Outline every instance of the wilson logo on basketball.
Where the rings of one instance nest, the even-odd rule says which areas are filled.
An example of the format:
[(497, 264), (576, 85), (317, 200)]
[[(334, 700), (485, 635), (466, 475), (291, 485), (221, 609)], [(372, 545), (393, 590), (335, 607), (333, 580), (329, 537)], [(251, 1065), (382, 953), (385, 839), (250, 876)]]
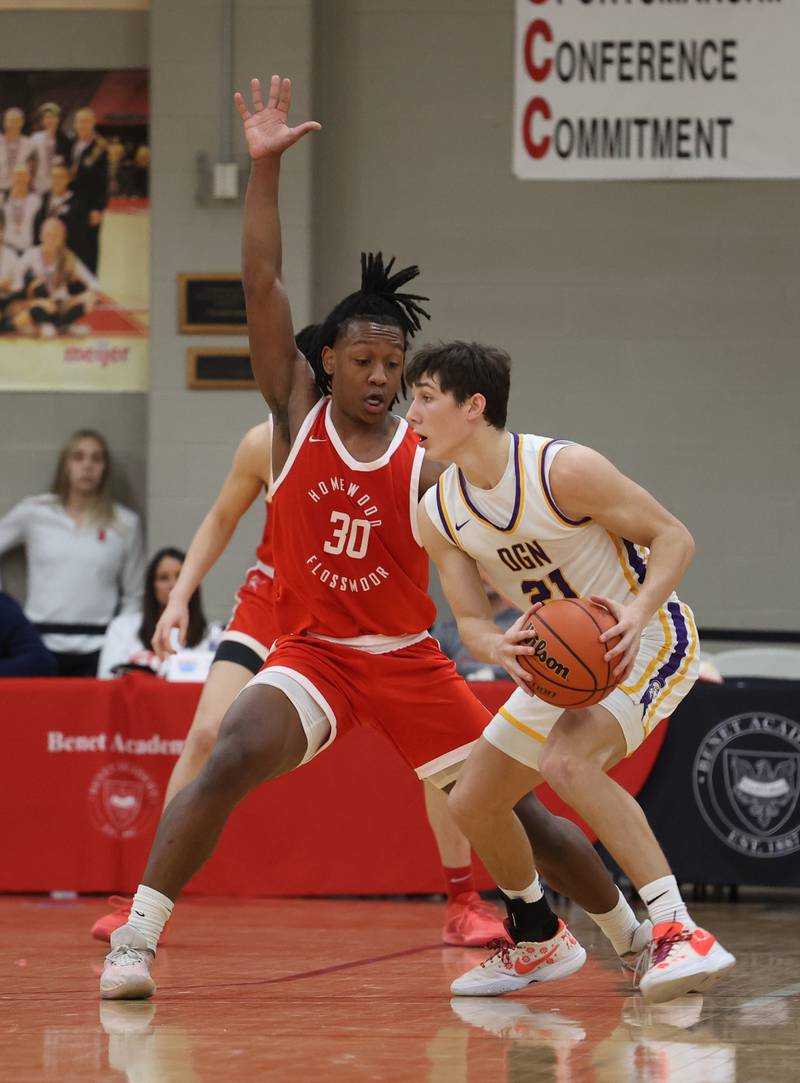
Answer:
[(547, 669), (552, 671), (557, 676), (565, 680), (569, 679), (570, 668), (566, 666), (555, 657), (548, 653), (547, 640), (540, 636), (535, 632), (529, 644), (534, 648), (534, 655)]

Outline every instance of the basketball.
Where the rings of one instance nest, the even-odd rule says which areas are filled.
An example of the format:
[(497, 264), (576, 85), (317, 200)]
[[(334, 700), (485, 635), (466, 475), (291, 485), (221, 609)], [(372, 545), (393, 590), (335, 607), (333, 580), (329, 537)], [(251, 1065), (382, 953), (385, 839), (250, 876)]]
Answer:
[(565, 598), (548, 602), (532, 616), (528, 625), (533, 634), (529, 644), (535, 648), (535, 654), (518, 656), (519, 663), (531, 676), (531, 687), (535, 694), (547, 702), (563, 707), (585, 707), (598, 703), (616, 686), (612, 673), (614, 663), (605, 662), (604, 654), (618, 642), (618, 637), (604, 644), (600, 640), (600, 635), (615, 625), (617, 621), (608, 610), (586, 599)]

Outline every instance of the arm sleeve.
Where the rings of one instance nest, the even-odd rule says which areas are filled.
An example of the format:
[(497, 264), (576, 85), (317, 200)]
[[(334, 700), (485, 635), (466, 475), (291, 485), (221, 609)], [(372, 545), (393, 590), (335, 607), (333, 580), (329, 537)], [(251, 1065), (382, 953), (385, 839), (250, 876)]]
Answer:
[(0, 554), (24, 542), (26, 538), (28, 523), (28, 511), (24, 500), (10, 509), (4, 516), (0, 517)]
[(21, 608), (14, 600), (7, 596), (0, 596), (0, 677), (19, 677), (52, 676), (56, 673), (56, 661), (44, 646), (32, 625), (27, 621)]
[(136, 515), (130, 530), (129, 539), (120, 575), (121, 597), (120, 613), (140, 612), (142, 608), (144, 574), (145, 570), (142, 531), (140, 520)]

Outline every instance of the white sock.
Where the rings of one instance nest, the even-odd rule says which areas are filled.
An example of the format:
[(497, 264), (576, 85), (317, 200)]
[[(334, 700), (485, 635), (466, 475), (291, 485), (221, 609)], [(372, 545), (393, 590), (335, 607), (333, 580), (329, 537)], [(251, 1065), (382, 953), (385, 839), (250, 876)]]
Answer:
[(531, 884), (525, 889), (519, 891), (500, 887), (499, 888), (507, 898), (512, 899), (519, 898), (528, 903), (533, 903), (538, 901), (543, 898), (544, 894), (538, 872)]
[(696, 928), (696, 923), (691, 919), (681, 895), (675, 877), (671, 875), (662, 877), (642, 886), (639, 892), (640, 897), (647, 907), (649, 915), (654, 926), (664, 922), (678, 922), (691, 929)]
[(587, 912), (587, 914), (598, 926), (611, 943), (617, 955), (622, 956), (630, 950), (634, 934), (640, 923), (632, 909), (618, 888), (619, 899), (615, 907), (607, 913), (595, 914)]
[(146, 939), (148, 948), (155, 952), (161, 934), (165, 925), (172, 913), (174, 903), (167, 897), (156, 890), (140, 884), (133, 899), (128, 924), (141, 933)]

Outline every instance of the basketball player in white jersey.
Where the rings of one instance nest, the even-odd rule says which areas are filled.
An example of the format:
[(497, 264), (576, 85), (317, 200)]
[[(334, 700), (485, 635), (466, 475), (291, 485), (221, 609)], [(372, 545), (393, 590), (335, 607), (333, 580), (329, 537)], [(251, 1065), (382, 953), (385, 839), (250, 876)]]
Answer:
[[(456, 821), (480, 851), (482, 839), (521, 832), (511, 810), (518, 799), (544, 780), (588, 823), (640, 893), (653, 923), (647, 970), (639, 983), (644, 996), (655, 1003), (703, 989), (735, 965), (734, 957), (692, 921), (666, 859), (635, 799), (605, 773), (637, 748), (652, 729), (675, 709), (694, 684), (698, 670), (698, 638), (692, 612), (674, 593), (695, 551), (690, 531), (651, 496), (593, 450), (566, 441), (513, 433), (505, 429), (511, 359), (501, 350), (472, 343), (454, 342), (426, 347), (417, 353), (406, 374), (414, 395), (407, 417), (431, 457), (451, 464), (419, 505), (420, 534), (437, 567), (463, 642), (477, 660), (502, 664), (519, 686), (478, 740), (449, 799)], [(533, 653), (524, 627), (531, 612), (552, 597), (588, 597), (607, 608), (618, 622), (601, 639), (621, 638), (607, 653), (618, 686), (600, 704), (581, 709), (562, 709), (532, 695), (517, 655)], [(452, 984), (456, 994), (491, 995), (524, 987), (529, 977), (517, 963), (518, 948), (505, 948)], [(525, 614), (505, 633), (493, 623), (479, 574), (479, 564), (498, 591), (514, 601)], [(532, 862), (489, 869), (503, 891), (522, 898), (539, 887)]]

